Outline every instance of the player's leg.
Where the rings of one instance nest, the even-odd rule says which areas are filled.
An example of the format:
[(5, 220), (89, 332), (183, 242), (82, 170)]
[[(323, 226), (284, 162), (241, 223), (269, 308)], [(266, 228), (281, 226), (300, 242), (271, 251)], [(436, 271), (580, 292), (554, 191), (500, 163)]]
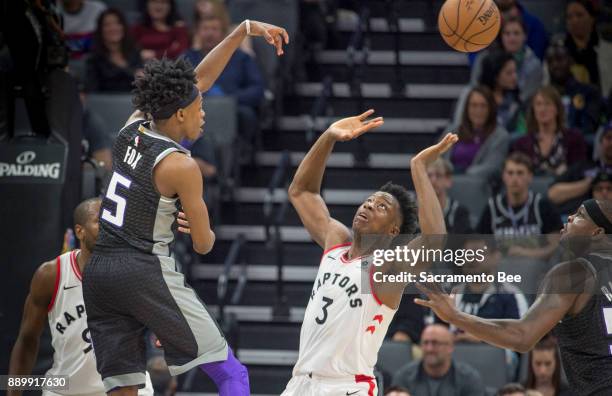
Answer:
[(183, 274), (177, 271), (174, 260), (169, 257), (154, 257), (154, 262), (140, 262), (140, 266), (146, 267), (146, 278), (138, 290), (138, 296), (134, 306), (133, 314), (157, 336), (163, 348), (170, 373), (175, 376), (198, 366), (211, 377), (218, 387), (221, 396), (230, 395), (240, 396), (250, 394), (247, 370), (234, 356), (216, 322), (196, 293), (186, 285)]

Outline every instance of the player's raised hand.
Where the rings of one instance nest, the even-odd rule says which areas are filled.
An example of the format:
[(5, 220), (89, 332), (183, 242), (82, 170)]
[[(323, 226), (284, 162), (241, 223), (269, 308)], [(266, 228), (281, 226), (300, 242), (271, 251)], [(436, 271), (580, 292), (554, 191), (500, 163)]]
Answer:
[(263, 36), (265, 40), (276, 48), (277, 55), (283, 55), (284, 52), (282, 47), (284, 41), (285, 45), (289, 44), (289, 36), (287, 32), (284, 28), (258, 21), (248, 20), (249, 28), (248, 34), (252, 36)]
[(451, 133), (449, 133), (439, 142), (423, 150), (413, 157), (412, 160), (414, 162), (422, 162), (426, 166), (427, 166), (436, 160), (444, 153), (450, 149), (458, 140), (458, 135)]
[(430, 284), (426, 286), (420, 283), (416, 283), (417, 288), (424, 294), (426, 295), (429, 300), (425, 300), (415, 297), (414, 302), (419, 305), (432, 309), (439, 318), (446, 322), (451, 322), (457, 315), (458, 311), (455, 305), (455, 301), (453, 293), (450, 295), (444, 292), (438, 285)]
[(373, 108), (359, 115), (342, 119), (335, 122), (327, 129), (326, 133), (330, 134), (338, 141), (349, 141), (367, 132), (384, 124), (383, 116), (368, 120), (368, 117), (374, 113)]

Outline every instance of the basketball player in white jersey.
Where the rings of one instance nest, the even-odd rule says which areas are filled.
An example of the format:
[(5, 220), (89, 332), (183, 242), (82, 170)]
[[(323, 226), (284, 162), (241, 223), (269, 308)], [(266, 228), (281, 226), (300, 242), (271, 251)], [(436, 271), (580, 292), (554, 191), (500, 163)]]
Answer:
[[(18, 338), (11, 354), (9, 370), (9, 375), (25, 375), (30, 374), (35, 363), (39, 345), (39, 339), (47, 320), (51, 331), (54, 351), (53, 364), (46, 375), (68, 375), (69, 389), (55, 393), (44, 391), (42, 396), (63, 395), (78, 395), (99, 396), (106, 395), (100, 375), (97, 371), (88, 328), (81, 282), (81, 274), (90, 256), (98, 234), (98, 216), (101, 200), (97, 198), (92, 198), (79, 204), (74, 212), (74, 229), (80, 245), (79, 249), (60, 255), (54, 260), (43, 263), (35, 273), (32, 280), (29, 294), (26, 299), (22, 321)], [(153, 388), (147, 372), (146, 387), (139, 390), (139, 395), (153, 395)], [(8, 396), (21, 395), (21, 391), (9, 389)]]
[[(370, 110), (358, 116), (346, 118), (333, 124), (320, 136), (301, 163), (289, 189), (289, 197), (310, 235), (324, 250), (318, 273), (305, 314), (300, 336), (299, 357), (283, 396), (317, 396), (376, 395), (376, 383), (373, 372), (379, 350), (390, 323), (399, 305), (405, 284), (392, 285), (372, 283), (372, 293), (364, 293), (361, 274), (366, 271), (366, 281), (375, 269), (388, 273), (422, 269), (421, 264), (409, 269), (391, 261), (376, 269), (367, 260), (374, 250), (388, 247), (391, 240), (401, 234), (415, 233), (417, 214), (414, 200), (403, 187), (388, 183), (369, 197), (358, 209), (352, 223), (352, 231), (331, 216), (320, 192), (326, 162), (336, 142), (351, 140), (383, 124), (382, 118), (367, 120), (374, 110)], [(418, 219), (423, 235), (441, 235), (446, 233), (443, 213), (425, 168), (456, 142), (457, 136), (449, 134), (439, 143), (422, 151), (411, 160), (411, 172), (418, 200)], [(409, 242), (408, 247), (431, 246), (420, 236)], [(377, 235), (375, 244), (369, 242), (367, 236)]]

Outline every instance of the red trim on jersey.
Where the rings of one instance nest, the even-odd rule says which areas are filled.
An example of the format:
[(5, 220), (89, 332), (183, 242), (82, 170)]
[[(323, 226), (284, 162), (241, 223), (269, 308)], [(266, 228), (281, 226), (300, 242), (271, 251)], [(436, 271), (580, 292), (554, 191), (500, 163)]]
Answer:
[(340, 258), (343, 263), (347, 264), (363, 258), (364, 256), (359, 256), (349, 260), (349, 259), (344, 256), (347, 256), (348, 251), (341, 255), (341, 257)]
[(369, 278), (370, 290), (373, 297), (378, 304), (378, 305), (382, 305), (382, 303), (380, 299), (378, 297), (375, 291), (374, 286), (373, 279), (374, 265), (371, 265), (370, 269)]
[(368, 384), (369, 385), (368, 396), (374, 396), (374, 390), (376, 386), (375, 379), (374, 377), (366, 376), (368, 375), (364, 375), (358, 374), (360, 375), (355, 375), (355, 381), (356, 383), (360, 383), (364, 382)]
[(77, 278), (81, 281), (82, 281), (82, 275), (77, 263), (76, 256), (76, 250), (73, 250), (70, 254), (70, 258), (71, 266)]
[(56, 259), (56, 278), (55, 282), (54, 291), (51, 301), (48, 306), (48, 311), (49, 313), (52, 309), (54, 305), (58, 292), (59, 285), (60, 281), (61, 271), (60, 257), (59, 255)]
[(352, 244), (352, 242), (348, 242), (346, 243), (335, 245), (329, 248), (323, 252), (323, 256), (330, 252), (331, 251), (336, 249), (342, 247), (348, 246)]

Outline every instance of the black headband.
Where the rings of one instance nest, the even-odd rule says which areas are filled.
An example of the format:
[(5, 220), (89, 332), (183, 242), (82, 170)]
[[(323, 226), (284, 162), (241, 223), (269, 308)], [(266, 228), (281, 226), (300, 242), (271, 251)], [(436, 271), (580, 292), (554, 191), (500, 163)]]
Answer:
[(606, 234), (612, 234), (612, 224), (607, 218), (601, 210), (595, 199), (590, 199), (582, 203), (585, 209), (589, 216), (598, 227), (604, 228)]
[(193, 84), (192, 89), (188, 95), (182, 99), (179, 99), (162, 107), (154, 113), (151, 114), (154, 119), (166, 119), (172, 116), (178, 109), (186, 107), (192, 103), (200, 93), (196, 86)]

